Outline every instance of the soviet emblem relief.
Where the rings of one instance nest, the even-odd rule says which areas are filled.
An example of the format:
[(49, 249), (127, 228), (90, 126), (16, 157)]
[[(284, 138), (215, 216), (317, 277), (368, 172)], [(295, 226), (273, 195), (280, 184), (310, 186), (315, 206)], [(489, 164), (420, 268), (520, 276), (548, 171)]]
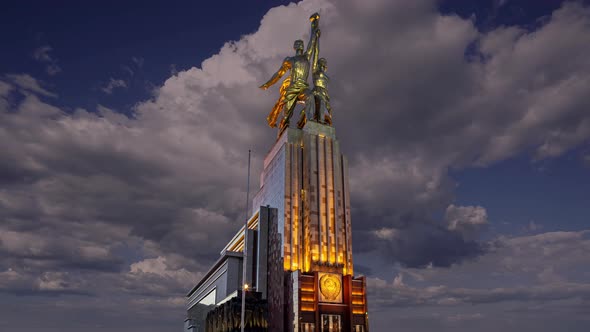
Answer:
[(339, 279), (333, 275), (329, 274), (324, 274), (320, 279), (320, 291), (324, 297), (328, 301), (339, 301), (339, 296), (341, 292), (341, 283)]

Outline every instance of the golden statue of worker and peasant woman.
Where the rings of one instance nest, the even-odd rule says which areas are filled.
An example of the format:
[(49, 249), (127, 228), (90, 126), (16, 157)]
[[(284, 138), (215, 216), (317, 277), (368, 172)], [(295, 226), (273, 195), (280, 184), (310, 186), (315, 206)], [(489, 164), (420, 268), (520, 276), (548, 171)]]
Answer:
[[(319, 22), (320, 15), (316, 13), (310, 17), (311, 25), (311, 35), (307, 48), (304, 52), (304, 44), (301, 39), (294, 42), (295, 55), (285, 59), (277, 72), (265, 83), (260, 88), (265, 90), (279, 80), (289, 70), (291, 75), (284, 79), (280, 88), (280, 96), (267, 118), (268, 123), (270, 127), (276, 127), (279, 116), (283, 110), (283, 116), (279, 125), (279, 136), (288, 126), (296, 105), (300, 103), (305, 105), (301, 112), (300, 118), (297, 124), (299, 128), (303, 128), (308, 118), (316, 122), (328, 125), (332, 125), (332, 112), (328, 90), (329, 78), (326, 73), (327, 67), (327, 62), (325, 58), (319, 58), (319, 39), (320, 35)], [(311, 66), (313, 87), (310, 91), (308, 81)]]

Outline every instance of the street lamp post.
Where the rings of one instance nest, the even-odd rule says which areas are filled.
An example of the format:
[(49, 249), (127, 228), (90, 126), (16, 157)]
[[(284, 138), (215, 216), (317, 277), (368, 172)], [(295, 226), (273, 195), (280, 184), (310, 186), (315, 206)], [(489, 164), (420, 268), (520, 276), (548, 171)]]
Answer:
[(246, 293), (248, 289), (248, 284), (244, 284), (242, 288), (242, 296), (241, 315), (241, 332), (244, 332), (245, 330), (245, 301)]

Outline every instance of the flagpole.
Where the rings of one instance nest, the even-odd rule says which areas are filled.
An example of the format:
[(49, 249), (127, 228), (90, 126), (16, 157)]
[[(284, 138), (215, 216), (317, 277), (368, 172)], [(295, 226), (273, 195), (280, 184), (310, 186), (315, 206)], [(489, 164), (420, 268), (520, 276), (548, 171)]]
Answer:
[(247, 184), (246, 207), (246, 213), (244, 231), (244, 238), (243, 261), (242, 289), (241, 314), (241, 332), (245, 332), (245, 304), (246, 292), (248, 288), (247, 279), (247, 243), (248, 223), (249, 215), (248, 217), (249, 195), (250, 174), (251, 158), (251, 150), (249, 150), (248, 155), (248, 167)]

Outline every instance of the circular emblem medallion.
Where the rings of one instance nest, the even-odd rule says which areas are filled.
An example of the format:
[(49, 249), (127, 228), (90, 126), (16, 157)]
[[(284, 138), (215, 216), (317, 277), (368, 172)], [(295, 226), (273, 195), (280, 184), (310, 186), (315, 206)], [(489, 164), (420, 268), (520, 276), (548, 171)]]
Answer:
[(333, 301), (337, 299), (341, 291), (341, 283), (339, 279), (333, 275), (325, 274), (320, 279), (320, 291), (325, 298), (330, 301)]

